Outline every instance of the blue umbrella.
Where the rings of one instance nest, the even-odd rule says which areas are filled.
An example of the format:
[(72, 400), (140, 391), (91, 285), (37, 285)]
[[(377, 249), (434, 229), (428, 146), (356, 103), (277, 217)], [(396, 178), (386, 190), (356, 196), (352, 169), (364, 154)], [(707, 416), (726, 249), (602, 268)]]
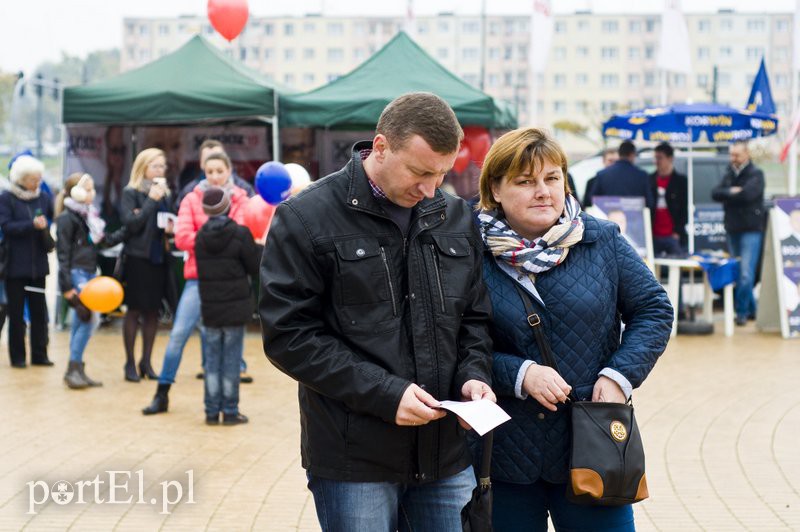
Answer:
[(690, 254), (694, 252), (694, 213), (692, 147), (704, 133), (708, 141), (716, 143), (743, 141), (777, 133), (778, 119), (773, 115), (735, 108), (723, 105), (710, 103), (699, 103), (695, 104), (678, 104), (647, 108), (613, 116), (602, 125), (603, 136), (632, 140), (641, 134), (644, 140), (656, 142), (666, 141), (671, 143), (689, 145), (688, 157), (689, 249)]

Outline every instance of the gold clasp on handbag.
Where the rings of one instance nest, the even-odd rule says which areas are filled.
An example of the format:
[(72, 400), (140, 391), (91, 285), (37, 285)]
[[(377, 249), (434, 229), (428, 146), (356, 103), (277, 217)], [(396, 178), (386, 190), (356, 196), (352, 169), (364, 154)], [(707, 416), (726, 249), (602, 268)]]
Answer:
[(528, 315), (527, 320), (530, 326), (533, 327), (538, 326), (541, 322), (540, 318), (537, 314), (533, 313), (535, 314)]

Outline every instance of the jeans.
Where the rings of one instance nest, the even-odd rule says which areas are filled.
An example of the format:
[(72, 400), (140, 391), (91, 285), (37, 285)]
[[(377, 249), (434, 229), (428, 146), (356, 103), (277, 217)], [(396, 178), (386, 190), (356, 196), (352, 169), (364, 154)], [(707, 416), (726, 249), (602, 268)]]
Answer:
[(679, 239), (669, 236), (671, 237), (654, 237), (653, 240), (654, 255), (657, 257), (664, 256), (679, 256), (684, 254), (684, 250), (681, 246)]
[(549, 514), (557, 531), (584, 532), (635, 532), (633, 511), (631, 505), (613, 507), (577, 505), (568, 501), (565, 495), (566, 485), (549, 483), (541, 480), (533, 484), (514, 484), (493, 480), (493, 524), (495, 532), (546, 532), (548, 528), (547, 518)]
[(734, 304), (737, 317), (744, 318), (756, 315), (756, 302), (753, 293), (756, 272), (759, 264), (763, 232), (744, 232), (727, 234), (729, 250), (732, 255), (740, 259), (740, 275), (734, 290)]
[[(70, 311), (71, 328), (70, 341), (70, 361), (75, 362), (82, 362), (83, 358), (83, 354), (90, 338), (99, 323), (98, 314), (93, 311), (89, 322), (84, 322), (78, 318), (74, 309)], [(90, 280), (96, 276), (96, 272), (79, 269), (72, 269), (70, 273), (72, 285), (78, 292), (83, 289), (84, 285)]]
[(204, 366), (205, 378), (205, 411), (207, 415), (218, 415), (220, 411), (224, 414), (234, 415), (238, 414), (239, 390), (239, 373), (245, 330), (244, 326), (220, 327), (206, 327), (206, 339), (203, 347), (205, 354)]
[(173, 324), (165, 354), (162, 369), (159, 378), (159, 384), (174, 384), (177, 371), (181, 361), (183, 351), (188, 340), (195, 328), (199, 327), (200, 331), (202, 351), (205, 355), (205, 331), (201, 323), (201, 305), (198, 281), (194, 279), (186, 280), (175, 314)]
[(414, 485), (385, 482), (351, 482), (326, 479), (308, 475), (308, 486), (314, 497), (317, 514), (323, 532), (387, 532), (416, 530), (430, 532), (458, 532), (462, 530), (460, 512), (470, 499), (472, 491), (476, 484), (472, 466), (468, 466), (464, 471), (450, 477), (426, 484)]
[(26, 353), (25, 338), (27, 329), (24, 317), (24, 311), (26, 304), (29, 311), (30, 325), (30, 333), (29, 338), (31, 350), (31, 362), (36, 363), (45, 363), (48, 359), (47, 351), (49, 340), (47, 305), (43, 291), (45, 287), (45, 277), (35, 279), (29, 278), (6, 278), (6, 293), (8, 301), (7, 310), (9, 325), (8, 339), (9, 355), (12, 363), (21, 364), (26, 363)]

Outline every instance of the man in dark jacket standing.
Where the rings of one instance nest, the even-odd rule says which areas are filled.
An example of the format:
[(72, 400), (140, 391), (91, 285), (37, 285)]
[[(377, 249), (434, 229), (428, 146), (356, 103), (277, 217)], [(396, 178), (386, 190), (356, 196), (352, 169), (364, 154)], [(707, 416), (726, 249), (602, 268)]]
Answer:
[(456, 418), (437, 408), (438, 400), (496, 399), (489, 386), (491, 370), (489, 333), (490, 303), (481, 278), (481, 242), (466, 202), (437, 190), (454, 162), (463, 133), (451, 108), (431, 93), (409, 93), (391, 102), (381, 114), (374, 140), (355, 144), (349, 164), (281, 204), (275, 213), (262, 261), (260, 311), (266, 355), (278, 368), (299, 381), (302, 458), (323, 530), (386, 530), (409, 529), (461, 530), (460, 513), (475, 483), (464, 435)]
[(745, 325), (749, 317), (754, 320), (756, 312), (756, 304), (753, 292), (755, 276), (760, 259), (764, 225), (764, 190), (765, 184), (763, 171), (751, 162), (748, 148), (746, 142), (737, 142), (731, 146), (729, 153), (731, 164), (722, 181), (712, 192), (712, 199), (723, 203), (725, 228), (727, 233), (729, 252), (740, 259), (740, 274), (734, 293), (736, 320), (737, 325)]
[(652, 211), (655, 206), (655, 202), (648, 174), (633, 164), (636, 158), (636, 147), (631, 141), (623, 141), (618, 148), (619, 159), (610, 166), (598, 172), (591, 192), (591, 196), (630, 196), (641, 197), (645, 199), (645, 205)]
[(656, 200), (655, 208), (651, 212), (654, 251), (656, 255), (679, 255), (685, 250), (688, 238), (686, 227), (688, 220), (688, 186), (686, 176), (677, 172), (674, 167), (674, 150), (669, 143), (664, 142), (655, 147), (654, 154), (656, 170), (650, 177), (651, 189)]

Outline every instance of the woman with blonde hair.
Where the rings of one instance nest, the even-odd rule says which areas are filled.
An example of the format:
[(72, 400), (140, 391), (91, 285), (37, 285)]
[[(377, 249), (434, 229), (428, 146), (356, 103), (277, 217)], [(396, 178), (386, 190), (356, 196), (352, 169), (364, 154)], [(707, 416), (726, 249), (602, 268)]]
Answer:
[[(122, 194), (120, 209), (121, 220), (127, 231), (127, 237), (122, 254), (122, 278), (125, 284), (125, 300), (127, 310), (124, 321), (123, 333), (126, 355), (125, 380), (137, 383), (141, 378), (158, 379), (151, 365), (151, 357), (158, 321), (158, 312), (166, 294), (169, 271), (167, 256), (169, 250), (164, 229), (157, 227), (158, 212), (169, 212), (168, 197), (169, 191), (165, 177), (167, 166), (164, 151), (150, 147), (140, 152), (134, 161), (129, 182)], [(143, 348), (137, 374), (134, 356), (135, 342), (140, 323), (142, 328)]]

